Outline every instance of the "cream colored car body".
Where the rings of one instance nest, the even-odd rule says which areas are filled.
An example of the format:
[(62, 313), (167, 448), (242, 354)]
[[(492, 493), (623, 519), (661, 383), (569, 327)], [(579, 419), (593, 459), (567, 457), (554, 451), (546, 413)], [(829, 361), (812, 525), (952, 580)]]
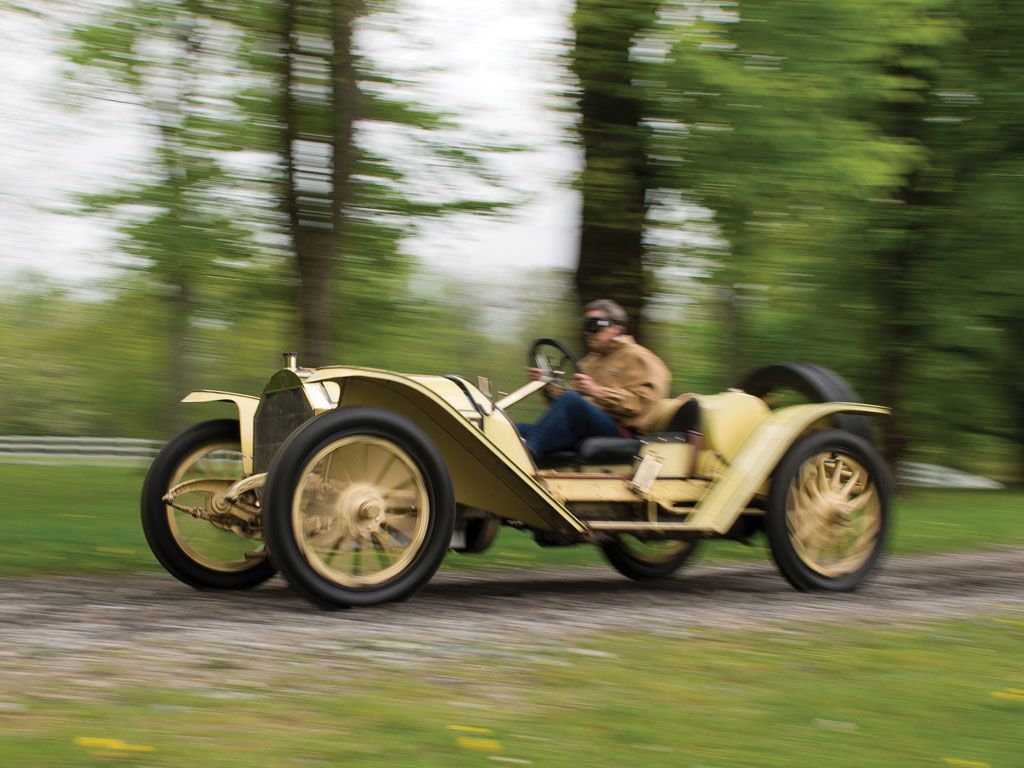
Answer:
[[(313, 370), (284, 368), (272, 377), (270, 386), (301, 389), (314, 415), (339, 407), (369, 405), (386, 409), (415, 422), (438, 446), (450, 472), (458, 505), (557, 536), (569, 542), (589, 540), (594, 533), (611, 532), (679, 536), (722, 536), (730, 531), (742, 515), (763, 515), (761, 503), (769, 488), (772, 471), (793, 442), (809, 430), (828, 425), (831, 415), (850, 412), (884, 414), (887, 408), (855, 403), (830, 403), (792, 406), (771, 412), (761, 399), (735, 390), (699, 397), (703, 434), (699, 444), (658, 440), (656, 426), (633, 464), (590, 466), (561, 470), (537, 470), (505, 408), (539, 389), (535, 382), (496, 402), (475, 386), (457, 377), (400, 374), (383, 370), (349, 367), (329, 367)], [(244, 472), (250, 476), (254, 470), (254, 420), (261, 398), (227, 392), (205, 391), (190, 393), (183, 402), (228, 401), (238, 406)], [(678, 405), (689, 396), (660, 402), (661, 425), (666, 424)]]

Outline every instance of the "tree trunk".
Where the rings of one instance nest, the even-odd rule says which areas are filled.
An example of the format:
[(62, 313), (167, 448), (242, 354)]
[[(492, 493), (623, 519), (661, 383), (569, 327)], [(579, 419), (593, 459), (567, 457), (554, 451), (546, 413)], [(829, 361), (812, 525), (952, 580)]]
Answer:
[(1015, 405), (1015, 446), (1017, 453), (1017, 463), (1015, 477), (1014, 479), (1017, 485), (1024, 486), (1024, 400), (1019, 399)]
[[(160, 425), (168, 437), (182, 429), (184, 416), (180, 407), (180, 399), (193, 389), (193, 374), (190, 363), (193, 304), (193, 266), (188, 258), (194, 254), (185, 253), (167, 259), (161, 271), (168, 317), (165, 391), (166, 403)], [(196, 27), (195, 7), (188, 5), (190, 16), (183, 20), (179, 40), (186, 53), (180, 74), (179, 89), (172, 114), (160, 124), (161, 143), (167, 159), (169, 176), (166, 181), (170, 194), (169, 208), (178, 232), (187, 233), (183, 243), (188, 246), (188, 234), (194, 231), (188, 218), (189, 203), (187, 197), (195, 182), (193, 169), (186, 148), (186, 120), (193, 97), (195, 74), (193, 68), (201, 53)]]
[(883, 326), (888, 335), (880, 365), (882, 380), (882, 398), (885, 405), (892, 409), (891, 414), (884, 419), (882, 448), (884, 456), (891, 467), (895, 468), (906, 452), (909, 442), (905, 424), (906, 418), (903, 412), (904, 392), (904, 384), (908, 367), (906, 351), (909, 347), (909, 340), (900, 338), (900, 328), (898, 324), (888, 323)]
[(725, 337), (725, 357), (727, 381), (731, 387), (740, 380), (746, 369), (744, 319), (740, 296), (736, 289), (730, 286), (723, 286), (722, 291), (722, 297)]
[[(1024, 487), (1024, 315), (1018, 314), (1005, 320), (1001, 324), (1007, 340), (1006, 361), (1002, 371), (997, 370), (994, 375), (1004, 378), (1003, 387), (1007, 401), (1005, 406), (1009, 412), (1010, 430), (1013, 437), (1013, 446), (1017, 454), (1014, 481)], [(1010, 298), (1011, 302), (1016, 303), (1016, 299)]]
[(657, 5), (649, 0), (618, 6), (599, 0), (578, 0), (574, 20), (576, 38), (572, 65), (581, 87), (579, 131), (584, 150), (584, 167), (580, 184), (583, 203), (576, 282), (578, 297), (582, 304), (601, 297), (617, 300), (630, 315), (634, 335), (643, 336), (643, 314), (647, 296), (643, 241), (649, 179), (646, 132), (641, 123), (644, 116), (640, 89), (634, 85), (635, 66), (629, 56), (634, 40), (654, 21)]
[(192, 311), (191, 288), (187, 276), (183, 274), (173, 283), (165, 288), (164, 300), (168, 317), (168, 345), (166, 357), (167, 374), (165, 388), (166, 401), (160, 425), (164, 435), (169, 437), (182, 429), (183, 414), (180, 402), (181, 398), (193, 389), (191, 382), (193, 378), (190, 361), (190, 334)]
[(294, 254), (297, 282), (295, 293), (299, 337), (296, 350), (300, 365), (315, 366), (326, 362), (331, 326), (329, 293), (334, 236), (331, 222), (315, 215), (304, 203), (297, 171), (296, 142), (302, 137), (301, 116), (295, 89), (296, 35), (299, 22), (299, 0), (285, 0), (283, 22), (281, 26), (281, 48), (283, 56), (282, 87), (282, 155), (284, 166), (284, 187), (282, 198), (288, 221), (288, 228)]
[(334, 129), (333, 146), (333, 179), (334, 213), (333, 222), (340, 244), (344, 246), (345, 220), (345, 211), (350, 198), (350, 182), (354, 171), (356, 155), (354, 132), (356, 122), (360, 116), (361, 96), (352, 45), (354, 24), (362, 5), (361, 0), (333, 0), (333, 24), (332, 28), (333, 48), (332, 64)]
[[(346, 257), (350, 241), (348, 237), (347, 210), (351, 200), (351, 182), (356, 163), (355, 126), (361, 111), (361, 95), (353, 50), (353, 30), (356, 19), (362, 8), (362, 0), (332, 0), (332, 51), (331, 70), (332, 74), (333, 150), (332, 184), (333, 206), (332, 224), (335, 232), (334, 255), (338, 261)], [(342, 306), (335, 315), (344, 313), (344, 291), (334, 291), (331, 296), (336, 302), (341, 298)]]
[[(892, 414), (884, 422), (883, 454), (894, 469), (907, 453), (911, 440), (904, 412), (906, 381), (913, 368), (913, 353), (924, 334), (914, 303), (918, 299), (916, 282), (920, 263), (928, 251), (929, 228), (934, 225), (926, 213), (937, 205), (935, 195), (926, 187), (919, 168), (908, 172), (893, 197), (898, 206), (888, 205), (881, 226), (901, 233), (901, 240), (878, 254), (879, 284), (878, 288), (882, 312), (880, 370), (883, 403), (892, 409)], [(918, 98), (908, 98), (883, 105), (881, 126), (889, 135), (927, 147), (923, 131), (927, 108), (927, 97), (935, 84), (935, 71), (900, 65), (885, 66), (888, 76), (918, 83)], [(928, 52), (907, 47), (900, 60), (908, 60), (915, 51), (926, 61)]]
[[(904, 411), (906, 382), (913, 368), (913, 354), (923, 335), (919, 321), (915, 319), (913, 285), (920, 255), (924, 252), (924, 234), (914, 225), (908, 225), (905, 231), (905, 243), (880, 254), (882, 279), (878, 282), (882, 307), (879, 371), (883, 404), (892, 409), (892, 414), (883, 421), (883, 453), (890, 466), (895, 468), (906, 454), (911, 440)], [(906, 186), (897, 197), (909, 210), (930, 205), (927, 195), (916, 190), (917, 176), (912, 174)]]
[[(350, 182), (355, 166), (354, 128), (360, 101), (352, 44), (353, 25), (360, 5), (356, 0), (328, 0), (326, 22), (323, 5), (312, 8), (304, 23), (322, 24), (323, 35), (331, 44), (331, 53), (325, 57), (320, 49), (298, 50), (296, 33), (300, 26), (300, 13), (306, 8), (297, 0), (285, 0), (280, 45), (283, 57), (282, 88), (282, 151), (285, 189), (282, 196), (294, 252), (297, 281), (295, 297), (300, 338), (297, 347), (300, 365), (317, 366), (331, 362), (336, 316), (334, 283), (338, 261), (342, 256), (345, 243), (344, 234)], [(306, 95), (300, 104), (296, 89), (296, 60), (300, 54), (305, 58), (315, 57), (324, 60), (330, 82), (322, 82), (326, 98)], [(298, 140), (325, 145), (328, 157), (296, 157)], [(304, 79), (316, 78), (305, 71)]]
[(301, 223), (295, 238), (296, 263), (298, 278), (296, 297), (300, 318), (300, 340), (298, 348), (299, 364), (306, 367), (322, 366), (329, 362), (333, 322), (331, 288), (336, 238), (332, 229), (315, 229), (307, 223)]

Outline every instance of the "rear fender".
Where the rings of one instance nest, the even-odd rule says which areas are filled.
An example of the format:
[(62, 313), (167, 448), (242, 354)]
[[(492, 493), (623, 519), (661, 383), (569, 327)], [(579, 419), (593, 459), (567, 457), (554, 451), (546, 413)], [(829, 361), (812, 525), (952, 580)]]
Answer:
[(184, 397), (181, 402), (191, 403), (210, 402), (232, 402), (237, 406), (240, 429), (240, 438), (243, 468), (244, 473), (248, 475), (253, 472), (253, 431), (254, 417), (260, 402), (258, 397), (228, 392), (204, 390), (193, 392)]
[(758, 423), (709, 490), (707, 494), (696, 506), (692, 515), (687, 520), (687, 527), (709, 533), (722, 534), (727, 532), (747, 507), (755, 494), (768, 480), (781, 459), (795, 441), (816, 423), (838, 413), (888, 414), (890, 409), (879, 406), (850, 403), (824, 403), (790, 406), (771, 413)]

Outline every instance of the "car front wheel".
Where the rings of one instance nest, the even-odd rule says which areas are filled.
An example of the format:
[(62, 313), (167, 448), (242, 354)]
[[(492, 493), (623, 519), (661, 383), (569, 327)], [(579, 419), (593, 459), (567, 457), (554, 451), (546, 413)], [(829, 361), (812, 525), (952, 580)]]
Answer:
[(332, 608), (363, 606), (406, 598), (431, 578), (447, 552), (456, 520), (452, 482), (440, 453), (428, 436), (411, 421), (380, 408), (346, 407), (317, 416), (295, 431), (280, 449), (268, 474), (262, 525), (274, 560), (293, 588), (321, 606)]

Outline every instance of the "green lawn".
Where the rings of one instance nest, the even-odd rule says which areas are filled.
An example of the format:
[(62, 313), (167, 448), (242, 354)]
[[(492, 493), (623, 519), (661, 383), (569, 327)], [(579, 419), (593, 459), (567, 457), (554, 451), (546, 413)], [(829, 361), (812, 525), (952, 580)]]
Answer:
[(125, 765), (166, 766), (443, 766), (459, 767), (508, 765), (671, 768), (942, 768), (1013, 768), (1021, 765), (1021, 737), (1024, 727), (1024, 616), (900, 626), (797, 626), (740, 633), (703, 630), (669, 636), (618, 634), (527, 654), (471, 656), (439, 666), (421, 662), (369, 662), (345, 666), (345, 648), (334, 650), (320, 669), (280, 659), (278, 671), (259, 680), (244, 679), (244, 663), (224, 665), (215, 682), (198, 685), (186, 670), (165, 669), (157, 681), (142, 685), (97, 671), (95, 679), (32, 679), (0, 695), (0, 752), (6, 765), (45, 767)]
[[(2, 518), (3, 544), (0, 548), (0, 575), (23, 575), (41, 573), (91, 573), (160, 570), (147, 548), (138, 520), (138, 498), (145, 472), (138, 468), (97, 468), (0, 465), (0, 489), (3, 501)], [(962, 550), (1001, 544), (1024, 545), (1024, 490), (978, 491), (919, 490), (898, 500), (890, 550), (897, 553)], [(526, 535), (504, 528), (495, 547), (482, 555), (449, 555), (446, 568), (599, 563), (601, 558), (593, 547), (539, 548)], [(761, 542), (752, 548), (730, 542), (710, 542), (704, 548), (704, 560), (737, 560), (767, 557)]]

